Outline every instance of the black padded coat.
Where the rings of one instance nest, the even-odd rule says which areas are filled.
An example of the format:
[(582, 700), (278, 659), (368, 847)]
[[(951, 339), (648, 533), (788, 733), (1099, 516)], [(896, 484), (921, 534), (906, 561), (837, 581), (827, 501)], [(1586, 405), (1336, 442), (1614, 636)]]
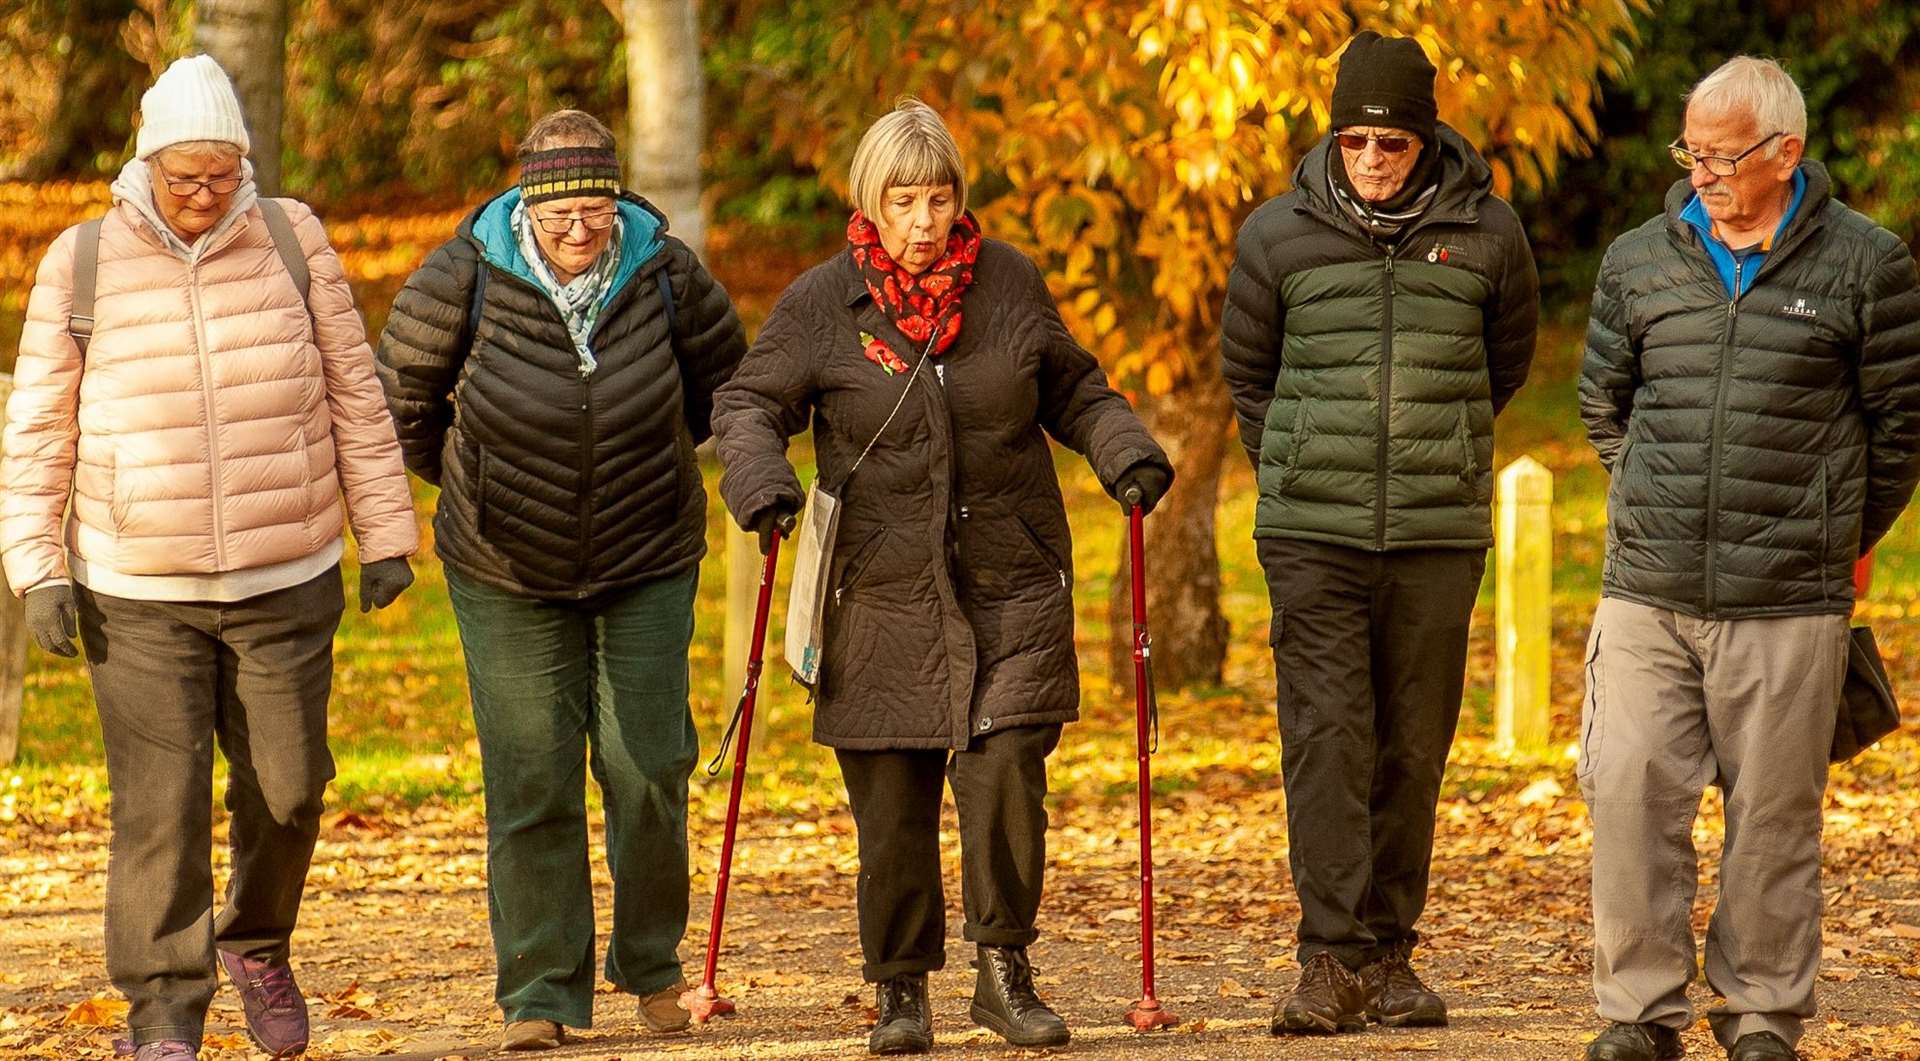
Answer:
[(1825, 168), (1807, 161), (1804, 199), (1743, 295), (1733, 299), (1695, 231), (1680, 215), (1693, 192), (1685, 180), (1670, 189), (1664, 213), (1616, 240), (1605, 256), (1593, 300), (1579, 394), (1589, 438), (1611, 474), (1603, 594), (1711, 619), (1850, 612), (1853, 599), (1852, 564), (1892, 526), (1920, 479), (1920, 288), (1912, 255), (1895, 235), (1833, 199)]

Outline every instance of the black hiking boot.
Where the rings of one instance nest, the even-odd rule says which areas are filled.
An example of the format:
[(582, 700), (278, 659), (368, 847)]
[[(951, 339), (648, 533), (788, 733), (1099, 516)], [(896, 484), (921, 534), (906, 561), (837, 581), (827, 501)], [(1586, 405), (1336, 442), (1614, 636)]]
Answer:
[(931, 1016), (927, 993), (927, 974), (909, 972), (876, 984), (876, 1003), (878, 1018), (869, 1038), (869, 1053), (875, 1055), (917, 1054), (930, 1052), (932, 1044)]
[(1669, 1061), (1683, 1056), (1685, 1051), (1678, 1031), (1660, 1024), (1615, 1022), (1589, 1044), (1586, 1053), (1586, 1061)]
[(1730, 1061), (1798, 1061), (1799, 1055), (1787, 1041), (1775, 1033), (1763, 1031), (1741, 1035), (1727, 1054)]
[(977, 969), (976, 986), (970, 1012), (973, 1021), (997, 1033), (1013, 1045), (1027, 1047), (1059, 1046), (1070, 1042), (1070, 1031), (1066, 1023), (1037, 996), (1025, 948), (980, 945), (975, 964)]
[(1303, 966), (1298, 983), (1291, 994), (1279, 1001), (1270, 1020), (1271, 1034), (1328, 1034), (1365, 1030), (1365, 989), (1358, 977), (1330, 952), (1323, 951), (1312, 956)]
[(1369, 1021), (1378, 1022), (1390, 1027), (1433, 1027), (1447, 1025), (1447, 1008), (1444, 1000), (1421, 981), (1410, 962), (1411, 947), (1399, 946), (1385, 956), (1362, 967), (1357, 973), (1364, 987), (1365, 1015)]

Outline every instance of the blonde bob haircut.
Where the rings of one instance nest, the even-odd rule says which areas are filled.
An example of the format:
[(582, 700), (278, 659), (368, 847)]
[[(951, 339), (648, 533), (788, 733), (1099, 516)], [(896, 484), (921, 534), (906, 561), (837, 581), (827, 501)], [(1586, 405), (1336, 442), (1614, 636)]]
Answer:
[(868, 218), (878, 220), (886, 191), (894, 187), (952, 185), (956, 196), (956, 214), (966, 209), (967, 187), (960, 151), (943, 121), (931, 107), (910, 96), (899, 99), (894, 110), (876, 121), (863, 136), (854, 153), (849, 175), (850, 195), (856, 208)]

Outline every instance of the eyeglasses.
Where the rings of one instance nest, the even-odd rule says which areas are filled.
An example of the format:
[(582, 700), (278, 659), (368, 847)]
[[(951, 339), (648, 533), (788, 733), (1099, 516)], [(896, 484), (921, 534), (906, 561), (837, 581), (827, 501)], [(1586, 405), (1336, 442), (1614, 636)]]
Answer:
[(1730, 177), (1736, 174), (1741, 161), (1775, 139), (1787, 134), (1783, 131), (1771, 134), (1733, 157), (1698, 154), (1685, 147), (1680, 137), (1668, 146), (1670, 155), (1681, 168), (1691, 171), (1697, 166), (1704, 166), (1710, 174), (1722, 177)]
[(564, 235), (570, 232), (577, 222), (591, 232), (605, 231), (612, 226), (617, 215), (617, 210), (609, 210), (590, 214), (578, 215), (546, 216), (535, 215), (534, 219), (543, 231), (551, 235)]
[(225, 195), (236, 191), (245, 180), (242, 176), (223, 177), (210, 180), (195, 180), (175, 178), (162, 172), (162, 179), (171, 194), (181, 198), (189, 198), (197, 195), (200, 190), (204, 189), (216, 195)]
[(1370, 142), (1377, 145), (1382, 152), (1388, 154), (1402, 154), (1413, 146), (1414, 138), (1410, 136), (1383, 136), (1346, 132), (1334, 133), (1335, 140), (1341, 148), (1353, 151), (1364, 151)]

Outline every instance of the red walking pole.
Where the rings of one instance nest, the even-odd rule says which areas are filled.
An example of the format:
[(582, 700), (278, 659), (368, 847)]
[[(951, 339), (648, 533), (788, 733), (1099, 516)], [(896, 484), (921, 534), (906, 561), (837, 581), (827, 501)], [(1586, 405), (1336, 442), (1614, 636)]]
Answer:
[[(699, 987), (686, 990), (679, 999), (695, 1021), (705, 1022), (713, 1017), (734, 1014), (736, 1005), (718, 993), (715, 980), (739, 810), (744, 782), (758, 685), (763, 665), (763, 647), (767, 629), (780, 542), (792, 528), (792, 517), (786, 517), (777, 524), (768, 546), (759, 589), (743, 692), (728, 737), (737, 737), (722, 848), (711, 915), (703, 981)], [(727, 738), (723, 738), (722, 748), (708, 772), (716, 772)]]
[(1133, 655), (1136, 691), (1136, 730), (1138, 761), (1138, 794), (1140, 826), (1141, 925), (1143, 995), (1128, 1008), (1126, 1021), (1141, 1032), (1178, 1024), (1179, 1018), (1164, 1008), (1154, 994), (1153, 893), (1150, 804), (1151, 798), (1149, 727), (1151, 719), (1157, 735), (1157, 711), (1154, 705), (1144, 577), (1143, 513), (1138, 488), (1128, 490), (1132, 605), (1133, 611)]

